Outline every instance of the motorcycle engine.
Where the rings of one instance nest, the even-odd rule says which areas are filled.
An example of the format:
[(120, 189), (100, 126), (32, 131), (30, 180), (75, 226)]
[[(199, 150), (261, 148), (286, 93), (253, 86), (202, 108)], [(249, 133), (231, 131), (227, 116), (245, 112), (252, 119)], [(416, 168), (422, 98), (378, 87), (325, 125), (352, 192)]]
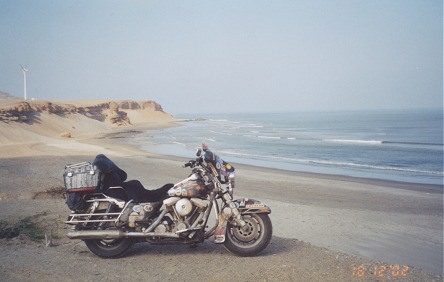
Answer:
[(122, 217), (123, 221), (128, 215), (128, 226), (130, 227), (134, 227), (136, 226), (136, 222), (142, 222), (148, 220), (151, 216), (156, 210), (160, 204), (152, 203), (140, 203), (142, 204), (137, 204), (129, 205), (129, 207)]
[(177, 212), (180, 216), (186, 216), (190, 214), (193, 208), (193, 205), (189, 199), (183, 198), (182, 198), (175, 204), (175, 208)]

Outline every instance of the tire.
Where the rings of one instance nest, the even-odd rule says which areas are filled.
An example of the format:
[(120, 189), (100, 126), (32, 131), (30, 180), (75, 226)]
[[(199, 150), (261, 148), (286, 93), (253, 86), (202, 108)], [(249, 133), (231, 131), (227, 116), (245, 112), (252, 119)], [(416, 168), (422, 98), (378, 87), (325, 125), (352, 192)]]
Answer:
[[(103, 258), (115, 258), (122, 257), (131, 248), (134, 243), (134, 238), (120, 238), (118, 239), (88, 239), (84, 240), (85, 243), (89, 250), (96, 255)], [(89, 223), (87, 228), (94, 230), (105, 230), (110, 228), (113, 229), (113, 227), (109, 227), (109, 223)], [(90, 219), (99, 220), (105, 217), (101, 215), (97, 214)]]
[(132, 247), (133, 243), (133, 239), (129, 238), (122, 238), (118, 239), (89, 239), (84, 241), (89, 250), (96, 255), (105, 258), (117, 258), (122, 256)]
[(232, 225), (228, 222), (224, 247), (230, 252), (239, 256), (255, 256), (266, 248), (270, 241), (272, 236), (272, 224), (268, 214), (247, 214), (243, 215), (243, 219), (247, 224), (246, 230), (240, 227)]

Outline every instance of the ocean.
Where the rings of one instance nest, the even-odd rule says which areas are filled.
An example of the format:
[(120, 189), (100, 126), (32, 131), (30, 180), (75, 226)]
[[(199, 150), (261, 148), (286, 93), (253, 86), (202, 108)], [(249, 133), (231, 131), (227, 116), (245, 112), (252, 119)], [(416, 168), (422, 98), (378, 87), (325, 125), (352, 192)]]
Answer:
[(150, 143), (149, 150), (168, 155), (193, 158), (196, 149), (203, 141), (224, 160), (231, 163), (237, 163), (295, 171), (319, 173), (418, 183), (443, 185), (443, 113), (441, 109), (427, 110), (393, 110), (330, 112), (245, 113), (241, 114), (200, 114), (175, 116), (185, 120), (182, 126), (153, 131), (135, 140), (144, 149), (146, 143)]

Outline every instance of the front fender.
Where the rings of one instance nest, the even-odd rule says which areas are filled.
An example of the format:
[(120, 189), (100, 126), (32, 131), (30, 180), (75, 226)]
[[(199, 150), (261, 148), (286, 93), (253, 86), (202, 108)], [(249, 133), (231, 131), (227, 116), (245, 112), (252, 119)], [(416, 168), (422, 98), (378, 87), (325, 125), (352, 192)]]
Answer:
[(233, 201), (235, 203), (241, 214), (245, 214), (262, 213), (270, 214), (271, 212), (271, 208), (267, 205), (257, 200), (248, 198), (243, 198), (241, 199), (237, 199)]

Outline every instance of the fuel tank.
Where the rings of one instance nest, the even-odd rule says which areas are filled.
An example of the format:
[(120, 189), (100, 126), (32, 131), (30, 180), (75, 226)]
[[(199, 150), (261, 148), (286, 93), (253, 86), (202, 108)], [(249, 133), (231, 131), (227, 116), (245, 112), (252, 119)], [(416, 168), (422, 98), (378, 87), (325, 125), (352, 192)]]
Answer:
[(199, 197), (199, 196), (204, 194), (205, 188), (204, 182), (199, 176), (197, 173), (194, 173), (187, 178), (176, 184), (168, 191), (168, 195), (170, 196), (187, 197)]

